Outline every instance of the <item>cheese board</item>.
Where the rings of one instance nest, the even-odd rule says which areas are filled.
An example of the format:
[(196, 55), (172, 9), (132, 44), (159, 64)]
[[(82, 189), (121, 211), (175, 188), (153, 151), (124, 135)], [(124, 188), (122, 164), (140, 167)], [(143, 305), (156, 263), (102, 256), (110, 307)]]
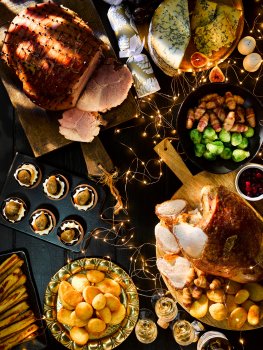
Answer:
[[(214, 174), (203, 171), (194, 176), (192, 174), (178, 153), (172, 145), (169, 139), (165, 139), (154, 148), (157, 153), (161, 158), (180, 180), (182, 182), (182, 186), (176, 192), (171, 199), (185, 199), (189, 203), (191, 207), (196, 208), (197, 204), (200, 203), (200, 190), (206, 185), (222, 185), (226, 187), (230, 190), (236, 192), (235, 185), (235, 180), (236, 172), (232, 172), (227, 174)], [(199, 320), (213, 327), (225, 329), (237, 330), (229, 326), (227, 319), (221, 321), (217, 321), (208, 313)], [(178, 302), (186, 311), (190, 311), (183, 304), (183, 295), (182, 290), (177, 290), (170, 284), (168, 279), (162, 274), (162, 277), (168, 289), (171, 293), (178, 301)], [(259, 201), (257, 202), (251, 202), (250, 206), (256, 214), (262, 221), (263, 205), (263, 201)], [(251, 326), (246, 322), (239, 330), (252, 330), (263, 326), (263, 321), (261, 320), (259, 324), (255, 326)], [(157, 245), (156, 254), (157, 258), (165, 256), (165, 252)]]
[[(150, 53), (155, 63), (169, 76), (175, 76), (181, 71), (185, 72), (200, 71), (209, 69), (225, 60), (233, 51), (237, 45), (242, 35), (244, 24), (244, 12), (242, 0), (199, 1), (194, 1), (188, 1), (188, 9), (178, 15), (180, 18), (176, 24), (176, 15), (174, 19), (174, 25), (168, 33), (168, 37), (164, 38), (166, 30), (165, 22), (172, 10), (181, 9), (181, 5), (179, 5), (175, 2), (167, 6), (173, 6), (167, 11), (163, 11), (162, 15), (159, 10), (157, 23), (153, 24), (153, 20), (150, 24), (138, 24), (138, 30), (141, 38), (147, 38), (145, 47)], [(225, 25), (228, 26), (228, 22), (235, 11), (239, 12), (239, 16), (235, 25), (233, 41), (229, 44), (217, 48), (208, 54), (208, 62), (203, 66), (194, 66), (191, 62), (191, 56), (196, 52), (202, 52), (202, 45), (206, 45), (205, 40), (205, 36), (210, 34), (215, 28), (219, 28), (217, 33), (213, 34), (221, 36), (221, 30)], [(167, 52), (172, 51), (170, 62), (166, 62), (166, 58), (161, 58), (161, 53), (157, 53), (158, 49), (158, 43), (162, 46), (167, 47)], [(206, 31), (207, 34), (202, 33), (198, 39), (195, 37), (196, 29), (193, 23), (193, 16), (196, 11), (198, 19), (197, 20), (200, 24), (201, 31)], [(222, 17), (220, 13), (218, 19), (217, 14), (219, 6), (225, 6), (227, 19)], [(173, 64), (180, 60), (182, 55), (183, 55), (180, 65), (176, 69)], [(171, 40), (174, 40), (174, 45), (177, 49), (170, 49), (169, 45), (173, 44)], [(153, 36), (156, 36), (156, 45), (152, 44), (153, 40)], [(178, 30), (177, 25), (182, 26), (183, 30)], [(212, 41), (212, 37), (207, 39), (207, 43)], [(211, 19), (204, 23), (206, 17)], [(202, 41), (202, 44), (198, 44), (199, 39)], [(197, 2), (198, 2), (198, 8), (195, 8)], [(160, 29), (154, 30), (154, 26)], [(218, 21), (217, 25), (214, 20)], [(161, 39), (159, 42), (158, 37)]]

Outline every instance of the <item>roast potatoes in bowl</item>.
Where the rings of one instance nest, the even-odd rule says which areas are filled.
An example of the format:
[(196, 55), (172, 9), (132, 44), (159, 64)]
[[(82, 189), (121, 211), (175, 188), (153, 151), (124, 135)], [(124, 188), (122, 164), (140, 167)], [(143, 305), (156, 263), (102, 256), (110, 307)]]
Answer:
[[(188, 158), (201, 169), (213, 173), (223, 174), (236, 170), (254, 158), (261, 146), (263, 139), (262, 114), (262, 104), (251, 92), (242, 87), (226, 83), (208, 83), (200, 86), (189, 94), (181, 105), (177, 118), (177, 130), (180, 142)], [(220, 111), (224, 112), (222, 118)], [(251, 131), (247, 136), (247, 130)], [(233, 102), (234, 106), (230, 104)]]
[(122, 268), (111, 262), (103, 259), (95, 258), (84, 258), (73, 262), (61, 268), (52, 278), (46, 290), (44, 304), (44, 310), (47, 324), (53, 335), (57, 340), (70, 349), (74, 349), (80, 345), (86, 350), (97, 347), (96, 345), (103, 342), (108, 349), (112, 349), (127, 338), (132, 331), (136, 323), (138, 317), (139, 305), (138, 296), (136, 288), (128, 274)]

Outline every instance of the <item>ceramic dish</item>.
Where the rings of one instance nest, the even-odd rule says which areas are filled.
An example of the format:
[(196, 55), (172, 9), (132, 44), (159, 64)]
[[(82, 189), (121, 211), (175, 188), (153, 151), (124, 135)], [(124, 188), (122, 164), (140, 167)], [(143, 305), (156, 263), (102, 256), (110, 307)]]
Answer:
[[(255, 197), (251, 197), (244, 194), (244, 193), (240, 188), (240, 186), (239, 181), (242, 174), (248, 169), (257, 169), (263, 172), (263, 165), (258, 164), (254, 163), (251, 163), (241, 168), (237, 174), (235, 179), (235, 183), (236, 189), (240, 196), (249, 201), (259, 201), (263, 199), (263, 193), (260, 195)], [(262, 179), (261, 181), (263, 181)]]
[(70, 281), (75, 274), (83, 273), (89, 270), (96, 269), (104, 272), (106, 276), (115, 280), (120, 284), (121, 288), (120, 300), (126, 309), (126, 315), (124, 319), (120, 324), (112, 326), (108, 326), (100, 338), (94, 339), (90, 339), (86, 345), (80, 348), (84, 350), (103, 349), (112, 350), (126, 339), (132, 331), (137, 321), (139, 310), (139, 301), (136, 287), (127, 273), (117, 265), (107, 260), (96, 258), (86, 258), (74, 261), (63, 267), (52, 277), (50, 282), (47, 287), (44, 300), (44, 312), (48, 328), (49, 328), (56, 340), (69, 349), (74, 350), (78, 348), (77, 344), (73, 341), (71, 339), (69, 335), (69, 327), (60, 323), (57, 319), (57, 313), (62, 307), (58, 297), (58, 288), (61, 281)]

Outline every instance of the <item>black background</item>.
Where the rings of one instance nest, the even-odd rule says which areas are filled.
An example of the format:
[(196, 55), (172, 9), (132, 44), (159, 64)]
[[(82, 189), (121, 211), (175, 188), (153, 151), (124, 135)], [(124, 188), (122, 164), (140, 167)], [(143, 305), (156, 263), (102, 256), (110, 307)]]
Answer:
[[(154, 243), (154, 227), (157, 221), (154, 211), (155, 205), (171, 197), (180, 185), (179, 181), (165, 165), (162, 170), (163, 175), (160, 181), (155, 184), (149, 186), (133, 181), (127, 187), (129, 217), (131, 221), (127, 229), (134, 228), (134, 238), (132, 244), (137, 247), (146, 242)], [(46, 287), (50, 279), (67, 261), (69, 254), (63, 249), (15, 230), (1, 225), (0, 232), (0, 252), (16, 248), (25, 248), (29, 256), (36, 285), (41, 303), (42, 303)], [(0, 87), (0, 189), (3, 185), (9, 168), (16, 152), (33, 155), (29, 144), (4, 88), (1, 84)], [(129, 163), (133, 158), (127, 148), (122, 146), (122, 142), (134, 148), (140, 159), (159, 159), (154, 151), (152, 142), (146, 142), (141, 136), (145, 126), (141, 121), (135, 120), (121, 126), (122, 130), (120, 134), (116, 134), (115, 130), (108, 130), (103, 132), (100, 137), (112, 160), (121, 173), (127, 169)], [(73, 173), (83, 176), (87, 176), (86, 166), (78, 143), (74, 143), (66, 147), (39, 158), (39, 162), (44, 162)], [(92, 239), (85, 254), (87, 256), (110, 256), (112, 260), (127, 270), (129, 269), (129, 250), (116, 248), (102, 241)], [(144, 345), (138, 342), (133, 332), (125, 342), (120, 345), (118, 349), (155, 349), (172, 350), (181, 348), (174, 341), (170, 330), (164, 330), (158, 327), (159, 336), (151, 345)], [(258, 350), (262, 349), (263, 333), (260, 329), (242, 333), (245, 342), (244, 349)], [(260, 8), (259, 2), (244, 0), (246, 20), (251, 25)], [(108, 5), (99, 0), (94, 2), (105, 24), (106, 29), (112, 39), (113, 45), (116, 49), (116, 43), (106, 17)], [(240, 332), (222, 331), (230, 340), (235, 349), (243, 349), (239, 342)], [(154, 70), (163, 89), (170, 85), (170, 78), (166, 77), (156, 66)], [(64, 349), (48, 332), (48, 349)], [(136, 285), (140, 288), (149, 289), (153, 287), (152, 282), (145, 280), (136, 280)], [(140, 296), (140, 307), (152, 308), (149, 297)], [(143, 249), (143, 255), (147, 258), (155, 256), (153, 246)], [(124, 181), (120, 180), (118, 185), (125, 197)], [(197, 345), (193, 344), (188, 349), (195, 349)], [(233, 54), (240, 57), (236, 49)], [(105, 205), (112, 204), (110, 198)], [(191, 166), (192, 171), (197, 172), (195, 168)], [(74, 259), (78, 255), (69, 255)], [(131, 126), (137, 126), (132, 128), (122, 129)], [(156, 273), (154, 266), (151, 272)]]

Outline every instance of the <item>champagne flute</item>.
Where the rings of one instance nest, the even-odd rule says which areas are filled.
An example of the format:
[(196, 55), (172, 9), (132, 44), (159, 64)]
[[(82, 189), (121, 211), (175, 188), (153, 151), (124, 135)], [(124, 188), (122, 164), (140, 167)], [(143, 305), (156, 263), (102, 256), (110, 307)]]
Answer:
[(177, 307), (176, 300), (173, 298), (168, 296), (169, 292), (167, 290), (161, 289), (157, 289), (155, 293), (153, 295), (151, 300), (156, 314), (158, 318), (158, 323), (165, 325), (174, 320), (178, 313), (178, 309)]
[(135, 333), (137, 338), (141, 343), (148, 344), (153, 342), (157, 337), (158, 332), (156, 324), (154, 320), (155, 319), (154, 314), (151, 310), (144, 308), (140, 310), (139, 314), (139, 318), (137, 323), (135, 327)]

